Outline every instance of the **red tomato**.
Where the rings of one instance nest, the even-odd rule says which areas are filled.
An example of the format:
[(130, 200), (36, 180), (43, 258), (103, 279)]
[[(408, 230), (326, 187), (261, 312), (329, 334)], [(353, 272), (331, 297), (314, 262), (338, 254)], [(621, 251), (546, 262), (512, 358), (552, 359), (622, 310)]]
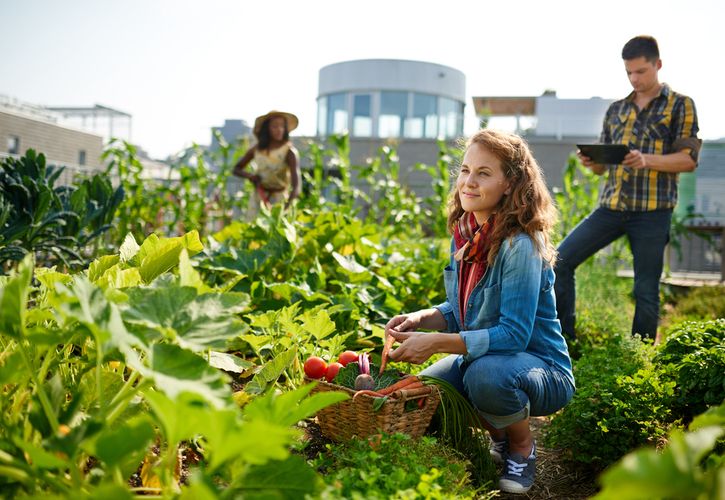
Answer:
[(327, 364), (322, 358), (315, 356), (311, 356), (305, 361), (304, 366), (304, 370), (306, 375), (310, 378), (317, 379), (322, 378), (325, 374), (327, 370)]
[(339, 357), (338, 361), (342, 366), (346, 366), (348, 363), (359, 360), (358, 359), (358, 354), (353, 351), (347, 350), (349, 351), (344, 351)]
[(335, 377), (339, 371), (343, 366), (341, 363), (333, 362), (328, 365), (327, 370), (325, 374), (325, 377), (328, 382), (332, 382)]

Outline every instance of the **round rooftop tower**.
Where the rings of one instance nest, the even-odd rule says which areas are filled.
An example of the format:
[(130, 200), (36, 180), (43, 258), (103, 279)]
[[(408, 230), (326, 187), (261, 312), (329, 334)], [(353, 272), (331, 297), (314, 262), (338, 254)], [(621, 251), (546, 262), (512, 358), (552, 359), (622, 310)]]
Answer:
[(440, 138), (450, 139), (463, 135), (463, 114), (465, 103), (465, 75), (460, 71), (450, 67), (428, 62), (384, 59), (367, 59), (336, 63), (321, 68), (319, 74), (317, 135), (324, 136), (349, 131), (352, 137), (433, 139)]

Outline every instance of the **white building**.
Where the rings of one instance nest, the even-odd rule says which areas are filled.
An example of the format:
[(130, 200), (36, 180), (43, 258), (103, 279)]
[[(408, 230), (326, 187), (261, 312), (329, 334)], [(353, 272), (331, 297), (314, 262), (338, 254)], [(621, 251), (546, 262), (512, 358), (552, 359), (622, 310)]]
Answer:
[(384, 59), (370, 59), (341, 62), (323, 67), (319, 72), (318, 113), (317, 136), (327, 136), (349, 130), (351, 138), (395, 138), (418, 139), (454, 138), (463, 135), (463, 114), (465, 103), (465, 74), (453, 68), (428, 62)]

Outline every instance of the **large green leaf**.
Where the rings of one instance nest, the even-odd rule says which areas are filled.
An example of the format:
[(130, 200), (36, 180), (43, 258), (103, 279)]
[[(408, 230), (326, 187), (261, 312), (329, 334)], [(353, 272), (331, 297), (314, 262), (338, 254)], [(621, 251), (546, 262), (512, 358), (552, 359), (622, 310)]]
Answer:
[(241, 460), (250, 464), (262, 464), (272, 459), (285, 459), (289, 454), (289, 447), (299, 433), (288, 427), (257, 419), (242, 420), (240, 412), (236, 409), (218, 409), (211, 406), (194, 394), (183, 393), (173, 400), (158, 391), (146, 390), (144, 394), (159, 422), (168, 442), (173, 446), (184, 440), (190, 440), (198, 436), (204, 436), (206, 454), (208, 458), (208, 470), (213, 471), (230, 461)]
[(161, 392), (151, 389), (143, 391), (146, 400), (154, 413), (169, 446), (175, 446), (181, 441), (193, 439), (204, 431), (209, 424), (210, 416), (215, 412), (212, 407), (196, 394), (186, 393), (179, 394), (173, 399)]
[(329, 313), (325, 310), (318, 310), (314, 312), (307, 312), (302, 315), (302, 325), (304, 329), (316, 339), (322, 339), (335, 332), (336, 327), (334, 322), (330, 318)]
[(96, 346), (101, 346), (105, 354), (117, 348), (123, 355), (125, 363), (134, 369), (144, 373), (145, 368), (141, 362), (141, 355), (146, 352), (147, 348), (139, 338), (129, 333), (124, 324), (117, 306), (107, 300), (102, 290), (88, 281), (86, 277), (77, 275), (69, 287), (61, 284), (57, 285), (58, 293), (51, 301), (56, 309), (65, 319), (68, 324), (79, 322), (96, 340)]
[(291, 426), (306, 418), (313, 416), (321, 409), (341, 401), (349, 399), (348, 394), (341, 392), (327, 391), (308, 396), (316, 383), (304, 385), (296, 390), (288, 391), (278, 395), (271, 392), (264, 396), (257, 398), (245, 407), (246, 416), (276, 423), (282, 425)]
[(260, 394), (267, 390), (270, 386), (276, 382), (281, 375), (290, 365), (296, 356), (296, 347), (283, 352), (265, 364), (263, 367), (245, 387), (244, 390), (251, 394)]
[(55, 290), (55, 283), (69, 284), (72, 280), (72, 276), (68, 274), (56, 271), (55, 268), (36, 268), (34, 275), (37, 280), (48, 290)]
[(11, 352), (2, 359), (2, 363), (0, 363), (0, 385), (13, 384), (19, 384), (30, 379), (30, 372), (23, 360), (22, 353), (16, 350)]
[(14, 443), (26, 453), (29, 460), (33, 467), (41, 469), (65, 469), (69, 467), (69, 462), (31, 443), (15, 437)]
[(637, 500), (645, 498), (718, 498), (712, 495), (717, 487), (716, 471), (710, 471), (711, 478), (706, 478), (700, 465), (701, 458), (714, 447), (717, 439), (725, 433), (725, 428), (712, 426), (702, 428), (690, 433), (674, 431), (671, 436), (667, 447), (661, 454), (652, 449), (642, 449), (625, 456), (620, 462), (605, 472), (600, 479), (604, 489), (594, 498), (617, 500)]
[(201, 357), (189, 351), (175, 345), (163, 344), (157, 344), (153, 346), (148, 360), (151, 371), (146, 374), (154, 380), (157, 388), (162, 391), (173, 400), (183, 393), (188, 392), (197, 395), (218, 408), (228, 407), (231, 403), (231, 390), (226, 382), (227, 378), (222, 372), (213, 368)]
[(124, 268), (123, 264), (119, 263), (107, 268), (103, 273), (95, 282), (100, 287), (105, 290), (108, 289), (123, 289), (133, 287), (142, 284), (142, 279), (138, 268)]
[(91, 282), (95, 282), (111, 267), (120, 262), (120, 255), (106, 255), (98, 258), (91, 263), (88, 268), (88, 277)]
[(183, 347), (199, 352), (211, 348), (224, 348), (229, 340), (237, 337), (248, 329), (247, 325), (234, 315), (247, 309), (247, 296), (231, 293), (210, 293), (198, 296), (196, 288), (169, 286), (155, 289), (139, 288), (129, 290), (129, 307), (124, 312), (124, 319), (131, 325), (139, 325), (156, 330)]
[(179, 275), (179, 285), (183, 287), (187, 286), (196, 288), (199, 293), (205, 293), (213, 291), (213, 289), (204, 283), (200, 275), (193, 267), (189, 258), (188, 251), (183, 247), (179, 256), (179, 263), (178, 267)]
[(154, 429), (146, 416), (142, 416), (123, 423), (118, 427), (112, 428), (105, 427), (96, 440), (94, 449), (92, 453), (110, 467), (120, 467), (124, 478), (134, 472), (143, 459), (149, 444), (154, 437)]
[(254, 363), (250, 362), (232, 354), (215, 351), (209, 351), (209, 362), (210, 366), (229, 372), (238, 373), (243, 373), (255, 366)]
[(357, 262), (353, 255), (345, 256), (333, 251), (332, 254), (334, 258), (342, 268), (352, 278), (354, 275), (354, 281), (358, 281), (362, 279), (369, 279), (371, 275), (368, 269)]
[(17, 271), (0, 290), (0, 332), (11, 337), (18, 339), (22, 338), (25, 334), (27, 305), (30, 283), (33, 273), (33, 260), (32, 255), (27, 255), (19, 265)]
[(248, 500), (275, 499), (293, 500), (302, 498), (313, 497), (323, 485), (323, 481), (311, 467), (301, 457), (293, 455), (282, 461), (275, 460), (262, 465), (256, 465), (250, 468), (246, 474), (236, 479), (230, 487), (230, 490), (243, 493), (243, 497)]
[(319, 301), (323, 301), (327, 303), (331, 302), (330, 297), (322, 293), (313, 291), (307, 283), (298, 284), (288, 283), (272, 283), (270, 284), (265, 284), (266, 288), (288, 301), (292, 302), (301, 299), (310, 302)]
[(179, 256), (182, 249), (186, 249), (189, 254), (193, 255), (203, 250), (203, 247), (199, 238), (198, 232), (194, 230), (180, 237), (172, 238), (160, 238), (152, 233), (142, 244), (138, 251), (131, 261), (134, 264), (138, 265), (141, 276), (145, 283), (149, 283), (163, 273), (178, 265), (179, 261)]
[(286, 458), (289, 454), (289, 448), (295, 439), (299, 436), (299, 432), (289, 427), (258, 419), (252, 419), (240, 420), (238, 411), (217, 411), (208, 415), (209, 420), (205, 423), (201, 432), (205, 437), (211, 451), (211, 457), (209, 465), (210, 470), (215, 470), (227, 462), (240, 459), (250, 464), (263, 464), (270, 460)]
[(133, 235), (134, 234), (128, 233), (125, 238), (124, 241), (119, 250), (119, 257), (122, 262), (129, 262), (135, 257), (138, 252), (140, 248)]

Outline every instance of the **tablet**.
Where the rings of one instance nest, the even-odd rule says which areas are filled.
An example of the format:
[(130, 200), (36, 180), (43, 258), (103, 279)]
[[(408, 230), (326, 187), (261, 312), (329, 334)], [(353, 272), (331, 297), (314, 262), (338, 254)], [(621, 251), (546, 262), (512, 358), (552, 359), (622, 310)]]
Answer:
[(581, 154), (590, 158), (596, 163), (601, 164), (620, 164), (629, 151), (628, 146), (621, 144), (577, 144), (577, 146), (581, 152)]

